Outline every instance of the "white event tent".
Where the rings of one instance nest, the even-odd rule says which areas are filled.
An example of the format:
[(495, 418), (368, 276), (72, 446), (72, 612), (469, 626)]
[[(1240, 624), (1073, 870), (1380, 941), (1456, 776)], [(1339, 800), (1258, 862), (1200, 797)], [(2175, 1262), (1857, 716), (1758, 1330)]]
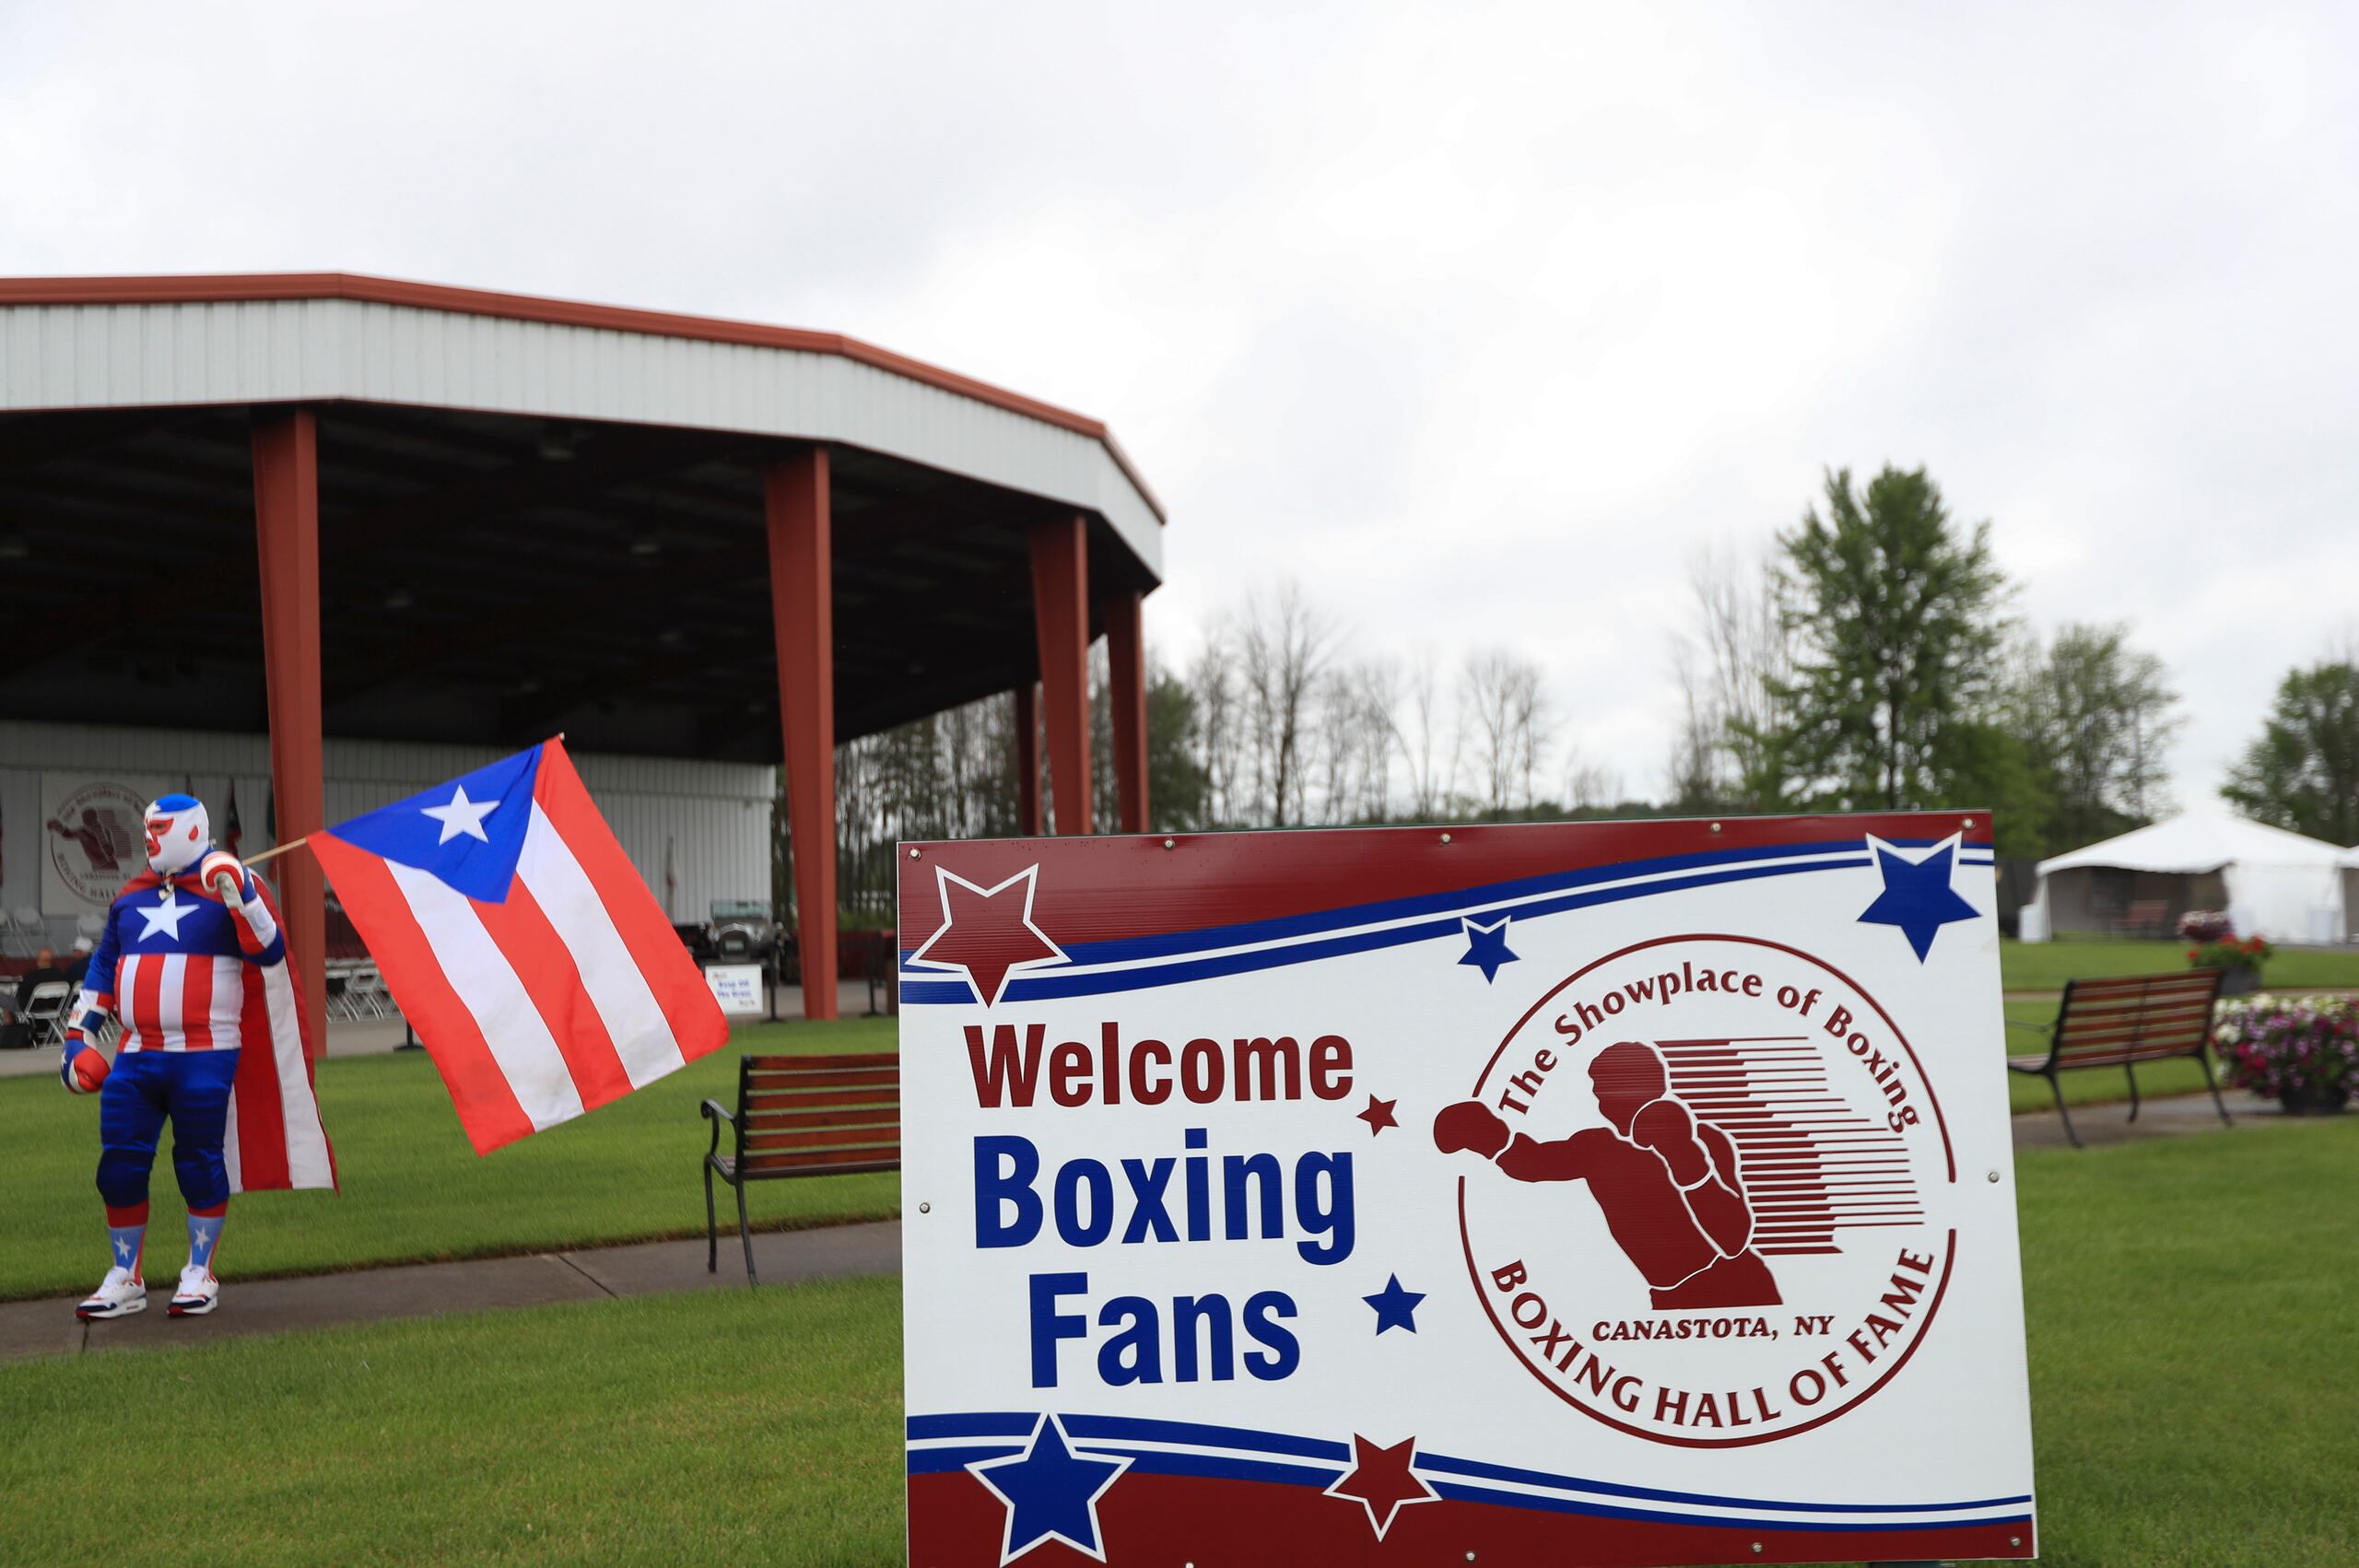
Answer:
[(2359, 864), (2359, 853), (2294, 833), (2220, 813), (2189, 813), (2038, 863), (2036, 901), (2023, 911), (2021, 929), (2025, 941), (2046, 940), (2054, 931), (2110, 931), (2133, 905), (2165, 905), (2171, 927), (2189, 909), (2226, 909), (2238, 935), (2259, 934), (2275, 942), (2339, 943), (2351, 934), (2346, 869)]

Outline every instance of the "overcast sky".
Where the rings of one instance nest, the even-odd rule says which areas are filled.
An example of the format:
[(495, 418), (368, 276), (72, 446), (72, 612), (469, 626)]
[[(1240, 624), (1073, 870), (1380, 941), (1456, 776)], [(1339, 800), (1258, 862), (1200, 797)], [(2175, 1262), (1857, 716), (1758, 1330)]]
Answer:
[(1989, 519), (2029, 620), (2131, 619), (2187, 697), (2177, 794), (2197, 802), (2249, 736), (2279, 677), (2358, 623), (2359, 13), (2348, 6), (1148, 6), (65, 5), (0, 0), (0, 274), (335, 269), (720, 314), (845, 332), (1107, 419), (1168, 507), (1168, 586), (1150, 602), (1150, 636), (1178, 657), (1245, 579), (1291, 574), (1347, 626), (1360, 651), (1510, 645), (1541, 661), (1580, 759), (1659, 792), (1675, 708), (1666, 646), (1685, 617), (1685, 563), (1701, 544), (1755, 545), (1798, 517), (1828, 466), (1928, 465), (1962, 520)]

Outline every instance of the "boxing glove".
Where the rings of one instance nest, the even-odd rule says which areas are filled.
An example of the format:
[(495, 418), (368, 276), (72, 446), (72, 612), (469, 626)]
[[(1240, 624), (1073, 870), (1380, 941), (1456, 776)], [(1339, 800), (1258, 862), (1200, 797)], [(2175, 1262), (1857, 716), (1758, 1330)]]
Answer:
[(82, 1094), (97, 1092), (103, 1084), (111, 1071), (111, 1063), (103, 1052), (89, 1045), (79, 1028), (68, 1030), (64, 1042), (61, 1065), (61, 1080), (69, 1092)]
[(1509, 1143), (1512, 1134), (1502, 1119), (1487, 1106), (1478, 1101), (1465, 1101), (1447, 1106), (1436, 1116), (1434, 1136), (1437, 1147), (1445, 1153), (1469, 1150), (1493, 1159)]

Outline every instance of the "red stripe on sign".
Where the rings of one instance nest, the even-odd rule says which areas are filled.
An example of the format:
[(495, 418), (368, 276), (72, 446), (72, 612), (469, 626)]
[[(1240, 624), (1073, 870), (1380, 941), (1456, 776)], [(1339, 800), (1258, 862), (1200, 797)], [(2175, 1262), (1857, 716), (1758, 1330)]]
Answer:
[[(1031, 914), (1060, 945), (1179, 932), (1331, 911), (1399, 899), (1449, 894), (1555, 873), (1658, 858), (1827, 843), (1864, 856), (1866, 835), (1922, 842), (1963, 832), (1966, 848), (1989, 849), (1988, 814), (1970, 812), (1570, 824), (1456, 825), (1447, 836), (1429, 828), (1332, 829), (1312, 834), (1207, 834), (1158, 836), (1091, 838), (1087, 853), (1066, 853), (1039, 882)], [(1042, 860), (1045, 840), (1034, 838), (980, 842), (920, 842), (920, 859), (899, 858), (900, 946), (913, 950), (943, 922), (937, 867), (990, 889)]]
[(452, 989), (410, 906), (381, 858), (317, 831), (310, 842), (384, 979), (437, 1067), (472, 1146), (479, 1155), (532, 1133), (533, 1126), (491, 1053), (474, 1014)]
[(186, 1048), (192, 1051), (213, 1049), (215, 1045), (210, 1017), (215, 979), (216, 962), (211, 954), (191, 954), (184, 964), (180, 1015)]
[(141, 1048), (160, 1048), (165, 1043), (161, 1013), (161, 984), (165, 961), (164, 954), (139, 954), (142, 961), (136, 965), (132, 1011)]
[(247, 1191), (282, 1189), (290, 1184), (287, 1144), (286, 1117), (263, 971), (258, 966), (241, 963), (240, 982), (242, 991), (240, 1018), (241, 1057), (232, 1087), (238, 1119), (239, 1185)]
[(582, 981), (575, 957), (520, 877), (503, 904), (473, 903), (477, 915), (525, 989), (564, 1059), (584, 1110), (594, 1109), (629, 1092), (632, 1086), (604, 1022)]
[(728, 1041), (728, 1024), (710, 989), (662, 909), (596, 809), (559, 741), (546, 742), (534, 788), (535, 801), (597, 891), (601, 903), (633, 958), (654, 1000), (669, 1022), (684, 1059), (690, 1062), (719, 1048)]

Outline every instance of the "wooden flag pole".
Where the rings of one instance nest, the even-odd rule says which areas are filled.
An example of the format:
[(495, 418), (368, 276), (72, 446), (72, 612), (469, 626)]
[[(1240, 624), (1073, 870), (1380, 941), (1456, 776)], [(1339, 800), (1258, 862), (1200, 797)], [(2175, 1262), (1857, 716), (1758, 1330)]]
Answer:
[(242, 859), (241, 863), (249, 868), (264, 863), (301, 846), (308, 841), (309, 834), (288, 842), (276, 846), (254, 856)]

